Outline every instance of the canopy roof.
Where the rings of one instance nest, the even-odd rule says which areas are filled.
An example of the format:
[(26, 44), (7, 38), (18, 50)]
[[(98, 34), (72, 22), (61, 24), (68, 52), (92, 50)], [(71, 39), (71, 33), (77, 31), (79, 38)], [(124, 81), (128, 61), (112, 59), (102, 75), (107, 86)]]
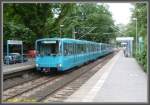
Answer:
[(116, 41), (127, 41), (131, 40), (131, 41), (135, 39), (132, 37), (118, 37), (117, 36)]

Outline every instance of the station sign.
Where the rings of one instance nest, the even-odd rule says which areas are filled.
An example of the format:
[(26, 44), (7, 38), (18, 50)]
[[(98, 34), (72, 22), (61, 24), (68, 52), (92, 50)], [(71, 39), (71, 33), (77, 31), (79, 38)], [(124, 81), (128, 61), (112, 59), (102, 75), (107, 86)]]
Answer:
[(11, 44), (22, 45), (22, 41), (16, 40), (7, 40), (7, 44)]
[(139, 37), (139, 42), (143, 42), (143, 38), (141, 37)]

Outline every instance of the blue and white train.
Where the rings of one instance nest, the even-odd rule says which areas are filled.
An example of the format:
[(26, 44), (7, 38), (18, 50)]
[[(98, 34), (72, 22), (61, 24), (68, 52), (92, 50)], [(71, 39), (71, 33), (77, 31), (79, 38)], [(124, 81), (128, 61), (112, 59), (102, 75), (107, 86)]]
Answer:
[(97, 58), (113, 52), (113, 45), (102, 43), (98, 43), (84, 40), (80, 40), (65, 38), (43, 38), (45, 39), (40, 39), (36, 41), (35, 48), (37, 53), (35, 63), (36, 61), (36, 65), (37, 71), (45, 72), (58, 71), (65, 71), (70, 69), (74, 67), (85, 63), (89, 61), (97, 59)]

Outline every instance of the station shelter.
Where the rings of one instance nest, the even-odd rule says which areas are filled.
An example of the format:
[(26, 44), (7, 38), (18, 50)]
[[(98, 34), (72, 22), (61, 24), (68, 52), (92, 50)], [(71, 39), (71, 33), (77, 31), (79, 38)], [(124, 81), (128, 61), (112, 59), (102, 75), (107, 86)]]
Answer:
[(125, 47), (127, 49), (125, 49), (127, 53), (128, 58), (129, 57), (132, 57), (133, 53), (133, 42), (134, 38), (132, 37), (117, 37), (116, 40), (117, 42), (121, 42), (120, 43), (123, 48)]
[[(9, 56), (10, 50), (10, 45), (17, 45), (21, 46), (21, 50), (22, 60), (23, 63), (23, 42), (19, 40), (7, 40), (7, 56)], [(8, 63), (9, 65), (9, 61), (8, 59)]]

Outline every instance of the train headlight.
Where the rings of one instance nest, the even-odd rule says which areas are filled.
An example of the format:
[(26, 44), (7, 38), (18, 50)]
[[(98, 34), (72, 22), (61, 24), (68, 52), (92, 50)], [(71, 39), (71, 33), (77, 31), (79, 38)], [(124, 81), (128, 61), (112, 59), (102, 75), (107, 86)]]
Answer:
[(62, 67), (62, 64), (57, 64), (57, 67)]
[(40, 66), (38, 65), (40, 64), (36, 64), (36, 67)]

